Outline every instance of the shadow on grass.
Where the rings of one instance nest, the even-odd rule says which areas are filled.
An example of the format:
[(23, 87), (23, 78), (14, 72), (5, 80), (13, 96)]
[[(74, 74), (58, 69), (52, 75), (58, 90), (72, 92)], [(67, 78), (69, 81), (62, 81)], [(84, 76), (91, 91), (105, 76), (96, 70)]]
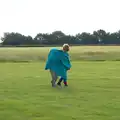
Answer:
[(51, 90), (51, 91), (55, 92), (55, 90), (58, 94), (58, 92), (63, 94), (63, 93), (67, 95), (75, 94), (74, 95), (76, 94), (76, 90), (77, 90), (75, 86), (69, 84), (66, 88), (62, 83), (62, 86), (61, 87), (56, 85), (56, 87), (53, 87), (49, 85), (49, 87)]

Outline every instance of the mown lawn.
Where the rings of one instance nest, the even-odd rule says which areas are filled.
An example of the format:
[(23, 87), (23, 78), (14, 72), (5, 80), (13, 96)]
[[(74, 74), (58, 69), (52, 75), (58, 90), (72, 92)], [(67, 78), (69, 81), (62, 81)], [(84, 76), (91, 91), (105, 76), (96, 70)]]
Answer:
[(0, 120), (120, 120), (120, 62), (75, 62), (75, 60), (72, 64), (72, 68), (68, 74), (69, 78), (68, 82), (69, 86), (68, 88), (52, 88), (50, 82), (51, 80), (49, 72), (44, 70), (45, 62), (33, 63), (0, 63)]

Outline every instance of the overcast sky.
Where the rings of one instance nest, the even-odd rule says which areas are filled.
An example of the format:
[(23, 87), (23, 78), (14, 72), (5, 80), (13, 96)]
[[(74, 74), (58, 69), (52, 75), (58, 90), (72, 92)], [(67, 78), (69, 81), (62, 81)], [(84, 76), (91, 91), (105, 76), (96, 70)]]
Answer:
[(94, 30), (103, 29), (110, 32), (115, 32), (119, 30), (120, 28), (120, 0), (0, 0), (0, 36), (2, 36), (4, 32), (18, 32), (25, 35), (30, 35), (33, 37), (38, 33), (50, 33), (56, 30), (60, 30), (66, 34), (69, 34), (74, 35), (78, 33), (84, 32), (88, 32), (92, 33)]

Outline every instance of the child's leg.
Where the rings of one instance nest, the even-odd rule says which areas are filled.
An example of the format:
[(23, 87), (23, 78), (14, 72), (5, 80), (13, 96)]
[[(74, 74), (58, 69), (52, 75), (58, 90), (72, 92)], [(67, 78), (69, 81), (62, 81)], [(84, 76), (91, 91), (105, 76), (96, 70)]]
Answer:
[(67, 80), (61, 77), (58, 82), (58, 83), (56, 84), (61, 85), (62, 79), (63, 81), (65, 86), (69, 86), (67, 84)]
[(64, 85), (67, 86), (68, 86), (67, 81), (67, 79), (63, 79), (64, 81)]
[(61, 77), (58, 82), (58, 83), (56, 84), (61, 85), (61, 83), (63, 79), (62, 77)]

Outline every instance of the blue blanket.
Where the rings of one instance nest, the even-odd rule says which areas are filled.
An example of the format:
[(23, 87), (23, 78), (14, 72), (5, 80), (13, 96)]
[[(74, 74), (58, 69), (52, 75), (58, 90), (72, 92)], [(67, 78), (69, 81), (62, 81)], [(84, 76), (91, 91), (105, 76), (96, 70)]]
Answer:
[(58, 75), (56, 76), (60, 76), (64, 78), (65, 79), (67, 79), (67, 69), (68, 71), (71, 67), (70, 59), (69, 58), (69, 54), (68, 53), (58, 49), (54, 48), (52, 49), (51, 49), (48, 55), (48, 58), (46, 62), (45, 70), (48, 70), (49, 69), (53, 71)]

